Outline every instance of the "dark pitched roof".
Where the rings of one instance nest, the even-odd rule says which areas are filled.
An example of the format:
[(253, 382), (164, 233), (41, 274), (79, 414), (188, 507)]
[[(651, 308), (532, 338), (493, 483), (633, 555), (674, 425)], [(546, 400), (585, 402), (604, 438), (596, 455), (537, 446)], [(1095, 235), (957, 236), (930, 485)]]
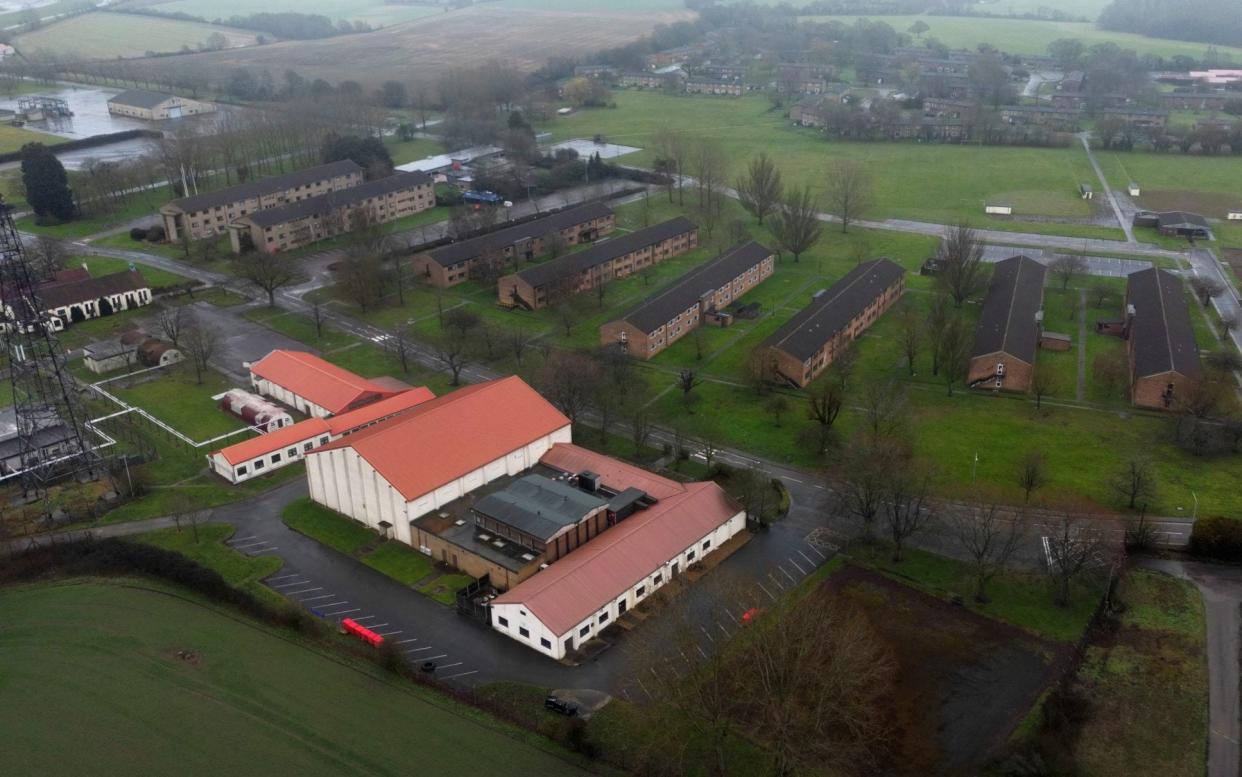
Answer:
[(575, 525), (590, 513), (609, 503), (605, 500), (564, 483), (538, 475), (529, 475), (516, 481), (503, 490), (487, 495), (476, 502), (473, 508), (476, 512), (513, 527), (526, 534), (545, 540), (553, 538), (565, 527)]
[(612, 210), (601, 202), (593, 202), (555, 213), (545, 217), (502, 229), (435, 249), (427, 253), (431, 259), (441, 265), (447, 267), (476, 258), (485, 254), (537, 238), (541, 239), (550, 234), (584, 223), (612, 215)]
[(1174, 211), (1172, 212), (1164, 212), (1158, 214), (1159, 224), (1160, 228), (1166, 228), (1184, 226), (1188, 225), (1205, 229), (1209, 227), (1207, 220), (1203, 216), (1188, 212)]
[(186, 212), (195, 212), (219, 206), (227, 205), (242, 200), (255, 198), (320, 181), (354, 173), (361, 174), (362, 168), (350, 159), (324, 164), (215, 191), (173, 200), (169, 205), (177, 207)]
[(420, 172), (398, 172), (387, 177), (280, 206), (251, 213), (240, 220), (251, 222), (261, 228), (287, 223), (314, 215), (322, 215), (344, 208), (355, 206), (370, 197), (382, 196), (405, 189), (409, 189), (431, 183), (430, 175)]
[(152, 109), (175, 96), (174, 95), (143, 90), (128, 90), (108, 99), (108, 103), (116, 103), (144, 109)]
[(1133, 354), (1134, 374), (1139, 377), (1175, 372), (1189, 376), (1198, 375), (1200, 366), (1199, 352), (1195, 339), (1188, 306), (1180, 278), (1157, 267), (1129, 274), (1127, 286), (1127, 302), (1134, 307), (1134, 317), (1129, 335)]
[(693, 305), (704, 295), (715, 291), (773, 254), (771, 250), (753, 240), (734, 247), (722, 255), (695, 268), (667, 287), (653, 295), (624, 315), (622, 319), (644, 332), (650, 333)]
[(677, 217), (657, 225), (599, 242), (586, 249), (520, 271), (517, 275), (532, 286), (537, 287), (566, 278), (627, 254), (697, 229), (696, 225), (685, 217)]
[(1047, 271), (1044, 265), (1023, 255), (1018, 255), (995, 264), (976, 330), (972, 357), (1001, 352), (1031, 364), (1035, 363), (1035, 356), (1038, 343), (1037, 314), (1042, 309), (1043, 291)]
[(883, 258), (860, 264), (830, 288), (816, 296), (809, 305), (793, 317), (766, 341), (766, 345), (783, 351), (797, 359), (804, 361), (814, 355), (838, 332), (861, 313), (872, 301), (904, 275), (905, 269), (888, 259)]
[(140, 271), (128, 270), (103, 276), (95, 277), (84, 280), (49, 284), (39, 287), (36, 294), (42, 308), (48, 310), (102, 298), (111, 295), (135, 291), (150, 287)]

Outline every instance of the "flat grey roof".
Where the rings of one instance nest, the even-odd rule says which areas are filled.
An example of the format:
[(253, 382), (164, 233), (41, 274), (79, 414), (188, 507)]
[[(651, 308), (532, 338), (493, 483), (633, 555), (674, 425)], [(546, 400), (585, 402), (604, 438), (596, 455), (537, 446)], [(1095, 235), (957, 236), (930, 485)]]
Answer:
[(590, 513), (608, 504), (606, 500), (559, 481), (539, 475), (527, 475), (502, 490), (490, 494), (478, 500), (473, 507), (475, 512), (512, 527), (523, 533), (546, 541), (552, 539), (565, 527), (575, 525)]

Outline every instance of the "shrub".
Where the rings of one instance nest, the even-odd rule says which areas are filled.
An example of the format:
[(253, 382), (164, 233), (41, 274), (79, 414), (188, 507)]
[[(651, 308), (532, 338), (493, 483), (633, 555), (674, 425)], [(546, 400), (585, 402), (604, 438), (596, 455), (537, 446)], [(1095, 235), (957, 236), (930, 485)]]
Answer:
[(146, 239), (150, 242), (161, 242), (165, 240), (166, 234), (164, 227), (159, 225), (157, 225), (146, 229)]
[(140, 242), (146, 240), (149, 231), (145, 228), (139, 227), (134, 227), (129, 231), (129, 235), (132, 240)]
[(1198, 556), (1228, 561), (1242, 560), (1242, 521), (1221, 517), (1210, 517), (1198, 520), (1193, 526), (1189, 548), (1192, 553)]

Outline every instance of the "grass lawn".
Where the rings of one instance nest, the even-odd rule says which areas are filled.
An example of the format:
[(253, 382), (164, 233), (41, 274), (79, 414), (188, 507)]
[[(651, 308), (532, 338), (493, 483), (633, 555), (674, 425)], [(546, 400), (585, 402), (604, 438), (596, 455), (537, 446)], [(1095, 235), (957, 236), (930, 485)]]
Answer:
[[(1225, 219), (1228, 210), (1242, 208), (1242, 157), (1225, 155), (1208, 157), (1198, 155), (1097, 151), (1097, 157), (1112, 187), (1121, 190), (1131, 181), (1139, 183), (1143, 193), (1133, 201), (1140, 207), (1153, 210), (1189, 210), (1213, 219)], [(1185, 248), (1185, 241), (1176, 241), (1177, 248)]]
[(1125, 604), (1116, 633), (1103, 634), (1089, 645), (1075, 684), (1090, 702), (1091, 711), (1077, 738), (1074, 758), (1083, 775), (1090, 777), (1116, 775), (1179, 777), (1205, 774), (1208, 727), (1208, 675), (1206, 659), (1204, 610), (1200, 594), (1193, 584), (1150, 571), (1132, 569), (1119, 587), (1118, 599)]
[[(262, 5), (262, 10), (270, 13), (289, 12), (323, 15), (335, 20), (342, 19), (363, 21), (374, 26), (383, 26), (412, 20), (443, 11), (435, 5), (409, 5), (388, 3), (383, 0), (272, 0)], [(248, 15), (256, 12), (257, 8), (251, 0), (174, 0), (163, 4), (161, 9), (171, 12), (181, 12), (211, 20), (226, 19), (234, 15)]]
[[(366, 527), (304, 497), (286, 507), (282, 517), (287, 526), (363, 563), (408, 586), (425, 578), (433, 572), (433, 564), (430, 558), (395, 540), (384, 540), (380, 535)], [(451, 592), (446, 600), (440, 596), (431, 597), (446, 604), (453, 604)], [(464, 582), (452, 588), (453, 593), (468, 583), (471, 578), (466, 578)]]
[(394, 136), (385, 138), (385, 143), (392, 157), (394, 165), (401, 165), (419, 160), (442, 153), (444, 147), (434, 139), (418, 138), (408, 141), (401, 141)]
[(622, 163), (650, 165), (655, 157), (650, 145), (656, 132), (666, 126), (682, 129), (688, 137), (718, 139), (731, 163), (730, 179), (742, 171), (752, 156), (765, 151), (781, 166), (787, 182), (820, 189), (832, 160), (845, 157), (865, 162), (874, 178), (875, 206), (869, 215), (876, 218), (906, 218), (952, 224), (965, 219), (975, 225), (1011, 231), (1118, 237), (1121, 233), (1096, 227), (1039, 223), (985, 217), (984, 203), (1011, 198), (1022, 205), (1017, 215), (1089, 217), (1091, 207), (1077, 196), (1077, 184), (1095, 176), (1084, 151), (1078, 146), (1056, 149), (1014, 148), (965, 145), (828, 141), (813, 130), (795, 128), (760, 95), (734, 99), (675, 96), (630, 90), (613, 93), (617, 108), (584, 110), (545, 124), (557, 140), (602, 134), (610, 141), (639, 147), (645, 150), (622, 158)]
[[(166, 192), (161, 190), (148, 192), (128, 198), (121, 206), (111, 213), (91, 215), (58, 225), (37, 225), (31, 215), (18, 220), (17, 225), (19, 230), (33, 234), (69, 240), (79, 240), (106, 230), (114, 226), (147, 216), (153, 216), (159, 207), (167, 202), (169, 198)], [(124, 247), (128, 250), (135, 250), (134, 244), (131, 240), (129, 245)], [(128, 241), (128, 234), (123, 232), (123, 237)]]
[[(154, 254), (179, 261), (197, 261), (194, 248), (188, 258), (183, 245), (179, 243), (154, 243), (146, 241), (134, 241), (127, 231), (90, 241), (91, 245), (101, 247), (129, 251), (135, 251)], [(231, 257), (228, 236), (221, 236), (215, 240), (214, 250), (217, 256), (223, 258)]]
[[(53, 146), (66, 141), (63, 137), (7, 125), (0, 125), (0, 153), (7, 153), (20, 150), (23, 146), (29, 143), (41, 143), (48, 146)], [(10, 186), (5, 186), (5, 202), (17, 206), (22, 204), (15, 199), (10, 201), (10, 194), (17, 191)]]
[(196, 49), (214, 34), (224, 35), (228, 48), (256, 45), (256, 34), (250, 31), (189, 21), (119, 13), (92, 13), (50, 23), (34, 31), (20, 35), (12, 43), (23, 55), (41, 51), (74, 55), (87, 59), (110, 59), (146, 56), (151, 53), (175, 53), (187, 48)]
[(134, 536), (133, 540), (180, 553), (219, 573), (229, 585), (243, 590), (272, 605), (287, 606), (289, 602), (266, 586), (261, 584), (261, 580), (276, 573), (283, 565), (283, 561), (277, 556), (247, 556), (224, 544), (236, 532), (235, 527), (227, 524), (206, 523), (198, 525), (196, 541), (195, 529), (187, 524), (181, 528), (163, 529)]
[[(0, 722), (12, 736), (0, 752), (22, 772), (46, 774), (159, 774), (208, 775), (253, 773), (257, 764), (280, 764), (279, 771), (309, 776), (346, 773), (393, 774), (409, 772), (412, 757), (426, 774), (485, 774), (503, 777), (537, 774), (589, 775), (571, 755), (538, 738), (432, 692), (396, 678), (367, 663), (307, 645), (289, 632), (258, 624), (231, 611), (204, 604), (185, 591), (138, 581), (46, 584), (12, 588), (0, 593), (0, 617), (8, 625), (0, 636), (0, 651), (5, 657), (5, 704), (0, 712)], [(411, 732), (418, 732), (418, 748), (411, 750)], [(191, 661), (177, 656), (179, 651), (191, 651)]]
[(313, 321), (299, 314), (281, 311), (280, 309), (262, 307), (249, 309), (243, 312), (244, 317), (286, 336), (293, 338), (322, 351), (330, 351), (355, 344), (357, 340), (346, 334), (325, 325), (320, 336)]
[(57, 334), (58, 339), (66, 351), (82, 347), (90, 343), (117, 337), (121, 331), (137, 319), (147, 317), (152, 311), (147, 307), (139, 307), (72, 324), (65, 330)]
[[(1151, 38), (1141, 35), (1097, 29), (1094, 24), (1082, 22), (1061, 22), (1004, 18), (952, 17), (936, 16), (922, 19), (930, 28), (924, 37), (937, 39), (952, 48), (966, 48), (974, 50), (979, 43), (987, 43), (1008, 54), (1046, 54), (1048, 45), (1055, 40), (1066, 38), (1078, 39), (1088, 46), (1105, 43), (1113, 43), (1122, 48), (1136, 51), (1139, 55), (1150, 54), (1167, 58), (1182, 54), (1199, 60), (1208, 46), (1199, 43)], [(872, 20), (885, 23), (902, 33), (921, 18), (914, 16), (877, 16)], [(862, 16), (834, 16), (830, 17), (802, 17), (808, 20), (824, 21), (835, 20), (851, 25)], [(991, 13), (1023, 13), (1012, 9), (1010, 4), (999, 4)], [(1217, 47), (1220, 51), (1232, 53), (1235, 59), (1242, 58), (1242, 48)], [(1065, 10), (1078, 15), (1088, 12), (1076, 3)]]
[(123, 388), (120, 382), (106, 385), (107, 389), (123, 401), (143, 409), (192, 439), (201, 441), (244, 428), (245, 423), (220, 409), (212, 398), (235, 386), (213, 371), (205, 372), (203, 384), (197, 383), (192, 369), (184, 363), (153, 379), (138, 383), (128, 388)]
[(188, 278), (168, 271), (146, 265), (131, 262), (121, 258), (97, 256), (73, 257), (67, 262), (71, 266), (85, 265), (93, 277), (126, 271), (132, 268), (140, 271), (153, 290), (181, 285), (192, 282)]

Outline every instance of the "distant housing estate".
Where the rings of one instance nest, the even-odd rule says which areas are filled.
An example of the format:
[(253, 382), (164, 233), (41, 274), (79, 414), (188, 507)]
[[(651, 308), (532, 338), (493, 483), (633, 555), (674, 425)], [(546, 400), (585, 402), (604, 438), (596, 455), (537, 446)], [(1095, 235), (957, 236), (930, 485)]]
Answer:
[(833, 362), (843, 348), (847, 347), (902, 296), (905, 286), (905, 269), (888, 259), (879, 259), (861, 263), (830, 288), (815, 295), (811, 303), (782, 326), (764, 345), (774, 376), (804, 389)]
[(677, 217), (668, 221), (595, 244), (586, 249), (535, 265), (499, 280), (499, 304), (506, 307), (522, 307), (532, 310), (543, 308), (561, 298), (597, 288), (615, 279), (626, 277), (645, 268), (694, 249), (698, 246), (698, 226), (684, 217)]
[(708, 320), (723, 324), (731, 319), (723, 309), (771, 276), (774, 272), (775, 256), (771, 250), (756, 242), (750, 241), (734, 247), (722, 255), (695, 268), (667, 287), (656, 293), (617, 320), (606, 323), (600, 328), (600, 341), (603, 346), (619, 346), (638, 359), (646, 360), (653, 357)]

